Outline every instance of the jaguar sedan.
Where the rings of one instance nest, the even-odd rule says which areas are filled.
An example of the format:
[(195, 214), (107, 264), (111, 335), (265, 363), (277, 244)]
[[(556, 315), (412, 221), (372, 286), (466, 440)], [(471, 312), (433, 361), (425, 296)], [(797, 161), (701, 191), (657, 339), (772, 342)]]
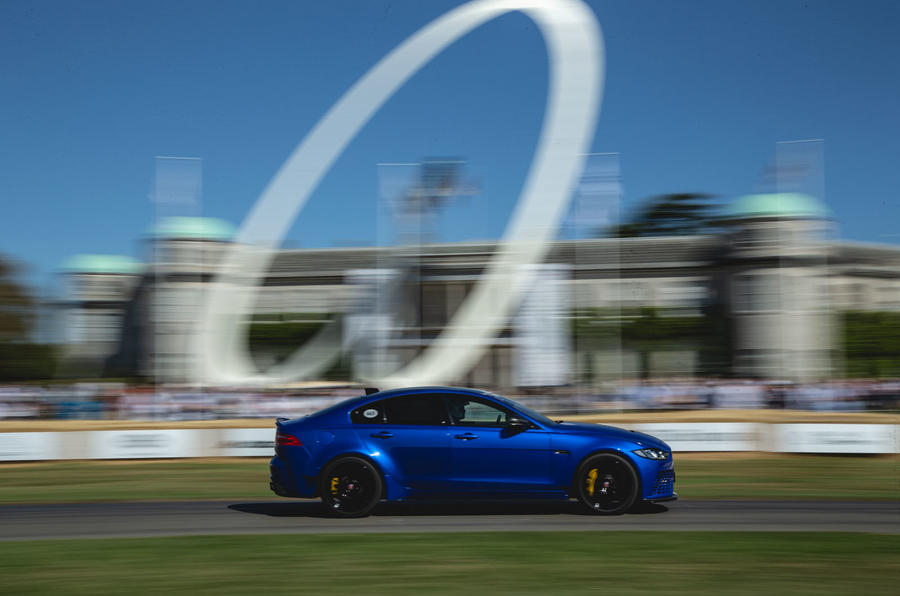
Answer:
[(667, 444), (651, 435), (604, 425), (553, 421), (507, 398), (479, 390), (447, 387), (429, 387), (381, 391), (369, 388), (366, 395), (352, 398), (319, 412), (297, 419), (280, 418), (276, 421), (275, 454), (270, 463), (270, 488), (281, 497), (321, 498), (326, 507), (338, 516), (365, 516), (381, 501), (403, 501), (423, 499), (575, 499), (585, 512), (610, 515), (624, 513), (637, 503), (675, 500), (673, 455)]

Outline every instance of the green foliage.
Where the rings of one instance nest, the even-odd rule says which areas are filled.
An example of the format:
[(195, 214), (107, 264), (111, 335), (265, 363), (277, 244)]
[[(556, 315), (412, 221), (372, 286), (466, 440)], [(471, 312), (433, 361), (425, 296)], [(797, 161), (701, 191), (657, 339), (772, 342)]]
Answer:
[(12, 263), (0, 257), (0, 342), (24, 341), (30, 333), (34, 317), (34, 302), (26, 289), (15, 280), (17, 269)]
[(32, 380), (43, 380), (51, 378), (55, 372), (58, 354), (55, 346), (50, 345), (26, 343), (0, 343), (0, 381), (7, 382), (16, 382)]
[(900, 377), (900, 312), (876, 312), (848, 311), (843, 314), (843, 344), (847, 377), (868, 378)]
[(644, 373), (648, 373), (646, 359), (651, 351), (689, 347), (697, 349), (700, 354), (700, 374), (711, 375), (727, 375), (730, 371), (730, 346), (731, 336), (727, 321), (719, 308), (709, 306), (702, 314), (686, 316), (661, 316), (659, 309), (650, 306), (636, 309), (582, 309), (573, 313), (572, 329), (579, 350), (594, 350), (624, 348), (638, 351), (645, 361)]
[(304, 317), (287, 314), (283, 315), (274, 315), (264, 318), (265, 322), (254, 322), (249, 325), (249, 345), (252, 353), (264, 353), (274, 356), (277, 360), (281, 360), (315, 335), (324, 325), (327, 321), (317, 314)]
[(36, 315), (36, 304), (26, 288), (15, 279), (18, 268), (0, 256), (0, 382), (7, 382), (44, 379), (50, 378), (53, 374), (56, 366), (56, 352), (53, 346), (36, 344), (29, 342)]
[(624, 309), (620, 312), (608, 309), (583, 309), (576, 312), (573, 320), (574, 332), (579, 339), (584, 338), (599, 348), (606, 339), (618, 338), (632, 345), (645, 343), (659, 346), (673, 342), (700, 339), (705, 334), (706, 316), (696, 316), (661, 317), (657, 308), (643, 307), (638, 309)]
[[(258, 357), (268, 357), (280, 362), (316, 335), (331, 319), (333, 315), (318, 313), (282, 313), (278, 314), (256, 315), (249, 329), (249, 344), (251, 353)], [(349, 380), (353, 377), (348, 358), (341, 358), (322, 376), (328, 380)]]
[(690, 235), (705, 233), (713, 233), (718, 223), (713, 214), (715, 206), (711, 201), (712, 195), (700, 193), (676, 193), (662, 195), (649, 199), (634, 215), (630, 221), (613, 227), (607, 230), (607, 234), (614, 237), (636, 237)]

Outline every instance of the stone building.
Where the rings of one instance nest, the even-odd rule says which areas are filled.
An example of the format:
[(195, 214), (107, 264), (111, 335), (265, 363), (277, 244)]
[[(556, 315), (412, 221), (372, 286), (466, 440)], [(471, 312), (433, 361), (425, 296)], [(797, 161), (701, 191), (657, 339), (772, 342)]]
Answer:
[(64, 279), (64, 299), (55, 304), (56, 315), (53, 319), (61, 328), (61, 334), (55, 334), (63, 347), (64, 372), (78, 371), (85, 376), (100, 376), (104, 371), (104, 362), (112, 354), (116, 352), (122, 336), (123, 316), (128, 307), (144, 269), (141, 263), (129, 257), (117, 255), (83, 254), (72, 256), (64, 261), (61, 268)]
[[(839, 241), (832, 236), (829, 211), (810, 196), (792, 194), (750, 195), (733, 202), (724, 214), (724, 233), (711, 235), (557, 241), (551, 248), (544, 265), (555, 268), (555, 290), (548, 294), (563, 318), (582, 308), (618, 314), (650, 307), (667, 317), (696, 316), (716, 304), (733, 334), (732, 373), (737, 376), (806, 381), (842, 375), (835, 313), (845, 310), (900, 310), (900, 246)], [(233, 234), (229, 225), (217, 219), (179, 218), (162, 222), (150, 235), (147, 264), (139, 268), (78, 257), (65, 269), (69, 287), (69, 351), (105, 363), (106, 369), (173, 382), (194, 382), (191, 341), (198, 310)], [(412, 256), (377, 248), (340, 248), (279, 251), (268, 270), (254, 312), (259, 323), (286, 321), (293, 317), (351, 319), (376, 315), (373, 281), (386, 271), (401, 281), (403, 310), (393, 313), (378, 343), (396, 366), (412, 359), (444, 328), (475, 283), (496, 249), (496, 243), (426, 244)], [(569, 364), (573, 370), (586, 364), (597, 378), (633, 378), (645, 376), (689, 376), (700, 372), (698, 347), (687, 342), (640, 357), (622, 344), (579, 354)], [(529, 325), (510, 322), (460, 384), (502, 389), (526, 384), (522, 355), (534, 341), (524, 336)], [(358, 367), (365, 366), (365, 355), (348, 348)], [(554, 326), (564, 334), (572, 327), (566, 323)], [(574, 347), (573, 337), (561, 343)]]

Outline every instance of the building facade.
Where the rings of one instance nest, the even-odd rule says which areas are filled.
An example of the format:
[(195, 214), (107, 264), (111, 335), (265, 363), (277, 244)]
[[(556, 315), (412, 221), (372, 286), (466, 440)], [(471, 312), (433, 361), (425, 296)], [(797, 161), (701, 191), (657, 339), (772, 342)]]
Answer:
[[(581, 341), (571, 320), (587, 312), (601, 323), (647, 315), (670, 318), (719, 316), (727, 333), (731, 376), (807, 382), (842, 375), (836, 313), (849, 310), (900, 311), (900, 246), (839, 241), (832, 237), (828, 210), (807, 195), (781, 194), (743, 197), (728, 207), (722, 233), (677, 237), (611, 238), (554, 242), (538, 277), (543, 282), (524, 298), (520, 313), (499, 332), (476, 365), (455, 383), (497, 389), (649, 377), (683, 377), (704, 374), (703, 347), (689, 340), (643, 350), (612, 334), (599, 344)], [(498, 248), (494, 243), (428, 244), (417, 249), (345, 248), (279, 251), (270, 265), (254, 309), (254, 325), (338, 319), (345, 325), (369, 325), (361, 343), (346, 346), (344, 375), (363, 376), (375, 366), (395, 368), (413, 360), (448, 325)], [(181, 218), (157, 227), (150, 236), (147, 265), (104, 271), (103, 263), (75, 262), (65, 272), (70, 290), (66, 306), (72, 328), (69, 350), (120, 376), (138, 375), (166, 383), (199, 382), (193, 360), (195, 324), (209, 284), (215, 280), (223, 253), (230, 246), (231, 228), (217, 219)], [(266, 354), (256, 360), (265, 367)]]

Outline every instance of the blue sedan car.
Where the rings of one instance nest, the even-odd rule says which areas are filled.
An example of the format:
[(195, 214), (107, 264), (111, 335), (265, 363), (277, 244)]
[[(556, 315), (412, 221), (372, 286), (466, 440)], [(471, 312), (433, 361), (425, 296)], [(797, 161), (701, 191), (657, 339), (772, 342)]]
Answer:
[(364, 516), (382, 500), (519, 498), (542, 499), (576, 499), (587, 513), (622, 514), (638, 502), (673, 501), (675, 476), (671, 450), (664, 442), (647, 434), (596, 424), (555, 422), (507, 398), (479, 390), (445, 387), (429, 387), (382, 391), (373, 390), (306, 417), (292, 420), (281, 418), (276, 421), (276, 454), (270, 464), (270, 488), (278, 495), (289, 497), (320, 497), (327, 508), (339, 516)]

